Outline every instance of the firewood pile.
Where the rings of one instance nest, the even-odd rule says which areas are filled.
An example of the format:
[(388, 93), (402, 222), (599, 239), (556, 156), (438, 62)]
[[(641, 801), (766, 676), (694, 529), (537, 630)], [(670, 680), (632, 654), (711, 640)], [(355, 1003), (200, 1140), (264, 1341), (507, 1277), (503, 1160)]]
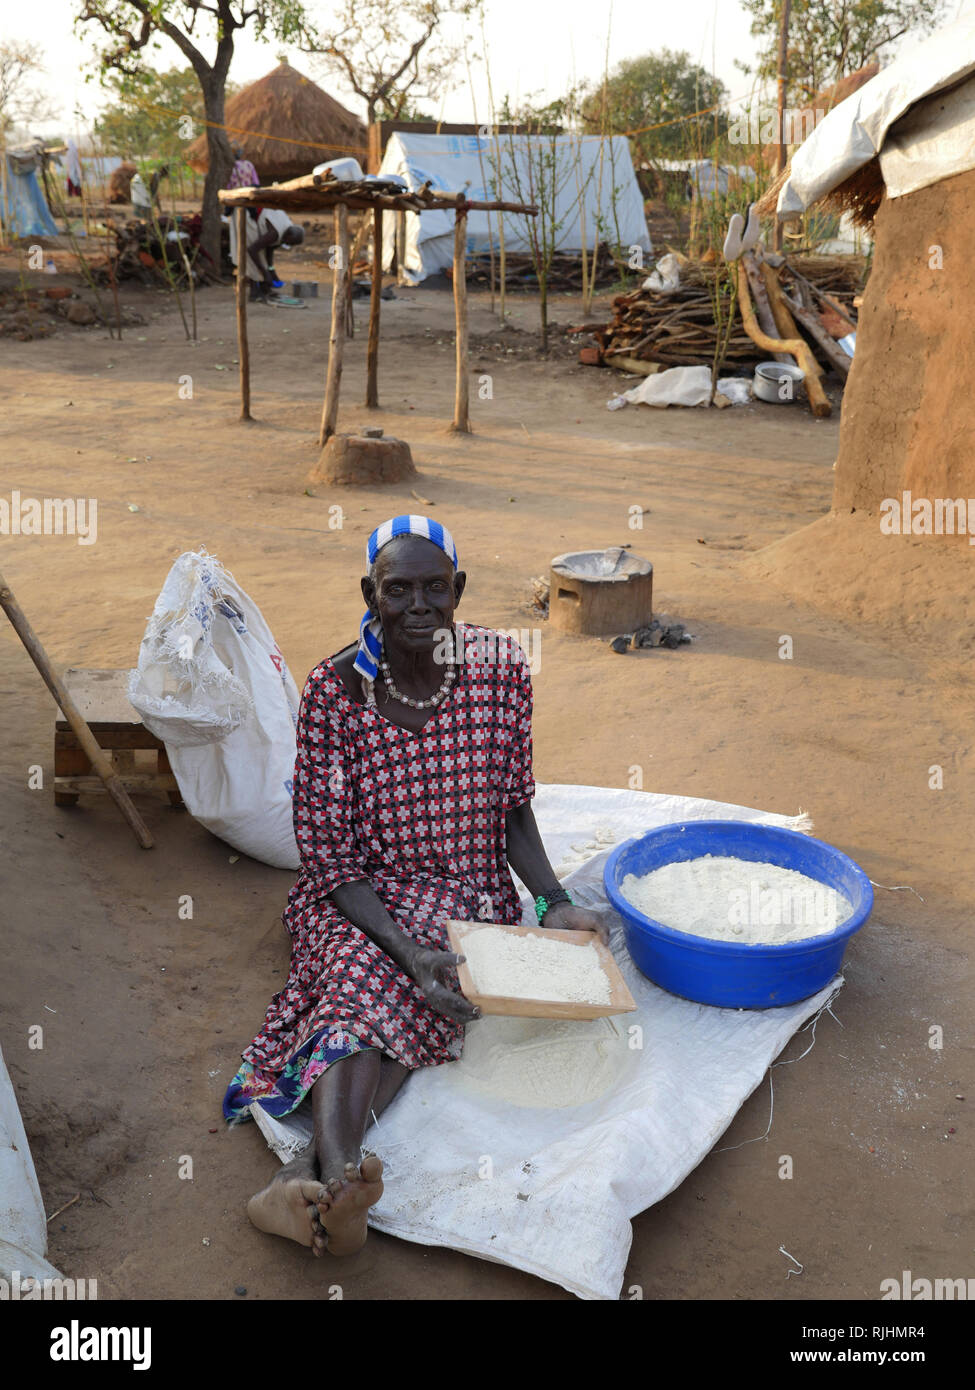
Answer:
[[(556, 253), (553, 256), (547, 279), (548, 290), (582, 293), (584, 288), (582, 262), (578, 253)], [(507, 252), (505, 260), (505, 289), (537, 291), (538, 281), (531, 255)], [(467, 284), (488, 286), (491, 282), (491, 255), (487, 252), (480, 252), (467, 259)], [(620, 271), (607, 247), (599, 245), (594, 283), (598, 286), (611, 284), (620, 279)], [(500, 255), (496, 250), (493, 257), (495, 285), (500, 284)], [(592, 259), (590, 255), (587, 266), (588, 275), (592, 275)]]
[[(663, 294), (641, 288), (613, 299), (614, 317), (605, 328), (596, 330), (593, 335), (600, 350), (601, 360), (611, 365), (614, 358), (626, 358), (672, 366), (712, 365), (721, 329), (716, 321), (711, 288), (700, 281), (706, 278), (702, 271), (696, 285), (688, 277), (674, 293)], [(747, 335), (736, 312), (736, 321), (732, 328), (721, 364), (727, 366), (747, 365), (762, 360), (763, 355)]]
[(867, 264), (867, 258), (859, 255), (821, 255), (807, 253), (787, 256), (786, 261), (787, 270), (802, 277), (822, 294), (834, 298), (856, 319), (854, 298), (862, 292)]
[[(730, 369), (750, 366), (770, 356), (747, 334), (736, 302), (732, 327), (716, 323), (714, 286), (718, 267), (681, 258), (679, 289), (669, 294), (642, 288), (613, 298), (613, 317), (605, 326), (589, 327), (598, 349), (583, 350), (581, 361), (603, 365), (623, 365), (621, 359), (671, 366), (712, 365), (719, 339), (728, 338), (719, 366)], [(776, 270), (779, 286), (803, 324), (815, 322), (818, 333), (811, 346), (826, 368), (839, 364), (843, 353), (821, 350), (826, 337), (837, 340), (855, 329), (857, 314), (853, 302), (862, 287), (865, 259), (851, 256), (796, 255), (785, 260)], [(721, 298), (727, 312), (728, 298), (726, 285)]]
[(174, 219), (166, 214), (159, 214), (157, 227), (138, 219), (131, 219), (113, 226), (115, 244), (111, 252), (111, 260), (105, 255), (88, 258), (88, 263), (98, 283), (108, 284), (113, 275), (118, 282), (135, 279), (149, 286), (169, 286), (173, 278), (181, 286), (186, 282), (186, 271), (176, 242), (168, 239), (169, 232), (184, 233), (183, 248), (192, 269), (196, 253), (194, 233), (199, 229), (178, 218)]

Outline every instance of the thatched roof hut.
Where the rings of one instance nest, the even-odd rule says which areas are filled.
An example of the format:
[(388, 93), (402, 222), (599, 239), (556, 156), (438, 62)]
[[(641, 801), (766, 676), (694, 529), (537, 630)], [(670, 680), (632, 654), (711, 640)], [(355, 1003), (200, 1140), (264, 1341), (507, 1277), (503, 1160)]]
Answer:
[[(854, 226), (870, 232), (884, 192), (878, 159), (874, 158), (837, 186), (833, 193), (821, 202), (824, 211), (840, 214), (848, 212)], [(811, 133), (839, 103), (857, 92), (880, 71), (879, 63), (873, 62), (847, 75), (831, 86), (818, 93), (794, 120), (794, 127)], [(791, 154), (784, 169), (768, 187), (757, 205), (760, 216), (774, 216), (780, 190), (791, 176)], [(762, 156), (767, 166), (775, 165), (778, 146), (771, 142), (763, 147)]]
[[(975, 260), (969, 252), (975, 209), (975, 13), (970, 8), (949, 25), (904, 50), (887, 69), (824, 120), (792, 158), (787, 177), (765, 195), (758, 208), (787, 221), (815, 204), (844, 210), (874, 226), (873, 268), (863, 296), (854, 356), (845, 392), (835, 473), (833, 511), (884, 516), (889, 503), (906, 501), (906, 534), (970, 535), (966, 521), (944, 511), (948, 500), (975, 497), (975, 395), (969, 386), (975, 338), (971, 307), (975, 300)], [(920, 506), (920, 515), (911, 512), (911, 496)]]
[[(244, 156), (254, 164), (263, 184), (291, 179), (310, 172), (318, 162), (352, 153), (363, 162), (368, 138), (364, 124), (336, 100), (284, 61), (279, 66), (229, 99), (226, 105), (225, 120), (228, 138), (244, 147)], [(191, 166), (202, 173), (209, 167), (205, 132), (189, 146), (186, 157)]]
[[(787, 134), (800, 134), (800, 141), (787, 141), (792, 148), (806, 138), (837, 105), (860, 89), (880, 71), (880, 63), (872, 62), (849, 74), (816, 94), (805, 107), (793, 112)], [(778, 144), (773, 140), (762, 147), (762, 159), (766, 166), (774, 168), (777, 162)]]

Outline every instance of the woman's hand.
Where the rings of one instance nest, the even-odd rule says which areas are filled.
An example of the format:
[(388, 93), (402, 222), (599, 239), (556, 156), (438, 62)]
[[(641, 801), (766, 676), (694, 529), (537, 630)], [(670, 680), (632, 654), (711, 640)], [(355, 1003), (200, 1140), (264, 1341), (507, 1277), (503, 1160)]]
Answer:
[(541, 925), (547, 929), (586, 931), (595, 932), (607, 947), (609, 943), (609, 929), (601, 916), (587, 909), (565, 902), (552, 905), (545, 913)]
[(457, 1023), (466, 1024), (480, 1017), (480, 1011), (461, 994), (452, 988), (449, 982), (449, 970), (465, 960), (464, 956), (434, 948), (417, 947), (411, 956), (408, 972), (422, 992), (427, 1003), (434, 1011)]

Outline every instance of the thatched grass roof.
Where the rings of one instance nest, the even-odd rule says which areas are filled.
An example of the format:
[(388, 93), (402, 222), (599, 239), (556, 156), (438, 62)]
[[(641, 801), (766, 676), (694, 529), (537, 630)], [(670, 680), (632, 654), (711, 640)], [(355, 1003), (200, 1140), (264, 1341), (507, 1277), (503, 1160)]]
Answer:
[[(886, 192), (878, 155), (869, 161), (819, 200), (818, 206), (837, 215), (848, 211), (855, 226), (870, 231)], [(763, 217), (775, 217), (780, 190), (791, 175), (791, 159), (781, 174), (770, 184), (756, 204), (759, 215)]]
[[(875, 157), (832, 190), (828, 196), (820, 201), (820, 206), (831, 212), (838, 213), (849, 212), (855, 225), (867, 230), (871, 228), (884, 196), (885, 190), (878, 157)], [(879, 72), (879, 64), (873, 62), (848, 75), (832, 86), (817, 94), (810, 104), (810, 110), (822, 110), (827, 112), (860, 88)], [(780, 191), (791, 174), (791, 156), (783, 170), (768, 187), (756, 205), (759, 215), (774, 218)], [(763, 156), (769, 155), (773, 161), (777, 146), (771, 144), (764, 147)]]
[[(226, 104), (225, 123), (229, 140), (243, 146), (244, 156), (254, 164), (263, 184), (299, 177), (326, 159), (352, 154), (363, 162), (368, 142), (364, 123), (285, 61), (273, 70), (229, 99)], [(193, 168), (204, 173), (209, 165), (205, 132), (188, 147), (186, 158)]]
[[(845, 76), (832, 85), (819, 92), (802, 108), (794, 116), (794, 127), (808, 134), (842, 101), (857, 91), (880, 71), (879, 63), (873, 62)], [(773, 140), (762, 147), (762, 158), (767, 167), (775, 167), (778, 145)]]

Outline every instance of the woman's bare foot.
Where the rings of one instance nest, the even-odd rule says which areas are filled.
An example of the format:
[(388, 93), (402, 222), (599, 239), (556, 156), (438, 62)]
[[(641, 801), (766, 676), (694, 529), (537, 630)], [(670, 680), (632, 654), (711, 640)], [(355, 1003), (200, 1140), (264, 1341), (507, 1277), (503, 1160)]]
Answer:
[(319, 1185), (318, 1215), (321, 1225), (327, 1234), (327, 1246), (329, 1253), (337, 1255), (352, 1254), (361, 1249), (366, 1240), (368, 1209), (380, 1199), (384, 1188), (381, 1179), (383, 1168), (381, 1160), (375, 1155), (366, 1155), (358, 1169), (353, 1163), (346, 1163), (343, 1178), (332, 1178)]
[(317, 1199), (322, 1189), (321, 1181), (315, 1176), (314, 1159), (302, 1155), (281, 1168), (266, 1188), (251, 1198), (247, 1205), (247, 1214), (254, 1225), (260, 1230), (292, 1239), (305, 1246), (313, 1248), (316, 1254), (323, 1254), (326, 1241), (321, 1227), (320, 1210)]

